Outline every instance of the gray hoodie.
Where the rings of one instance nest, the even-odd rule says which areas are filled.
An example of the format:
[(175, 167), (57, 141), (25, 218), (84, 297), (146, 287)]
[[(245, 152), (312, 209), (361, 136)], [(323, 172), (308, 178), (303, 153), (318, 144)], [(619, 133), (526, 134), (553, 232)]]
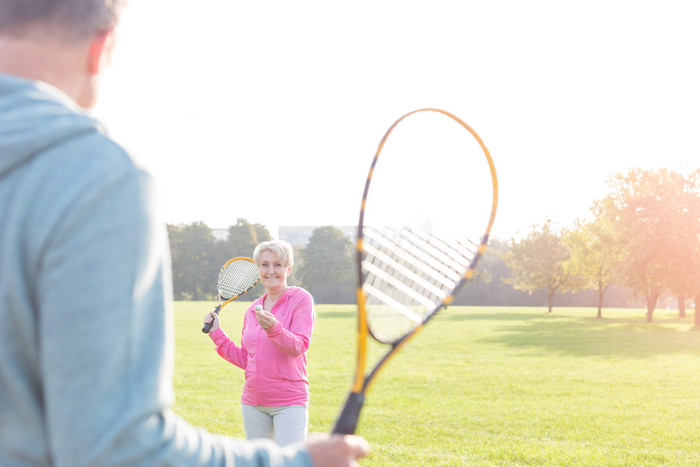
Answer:
[(171, 412), (173, 351), (169, 251), (164, 225), (157, 220), (153, 179), (107, 136), (100, 124), (73, 104), (66, 95), (51, 86), (0, 73), (0, 466), (106, 466), (168, 465), (307, 466), (311, 463), (307, 451), (295, 447), (280, 449), (268, 442), (242, 443), (196, 429)]

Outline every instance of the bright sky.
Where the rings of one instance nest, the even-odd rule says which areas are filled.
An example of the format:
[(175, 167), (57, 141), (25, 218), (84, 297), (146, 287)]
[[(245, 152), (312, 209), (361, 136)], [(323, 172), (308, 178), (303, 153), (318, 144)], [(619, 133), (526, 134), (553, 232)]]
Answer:
[(226, 228), (240, 218), (267, 225), (274, 236), (278, 225), (356, 225), (365, 178), (376, 148), (388, 127), (403, 114), (422, 107), (439, 107), (456, 114), (478, 132), (493, 156), (499, 176), (500, 202), (493, 235), (505, 239), (549, 218), (565, 227), (587, 214), (594, 200), (607, 194), (607, 177), (633, 167), (687, 170), (700, 167), (700, 5), (696, 0), (476, 1), (355, 0), (349, 1), (133, 0), (121, 30), (120, 41), (96, 111), (117, 138), (151, 170), (159, 185), (165, 222), (176, 223), (202, 221), (214, 228)]

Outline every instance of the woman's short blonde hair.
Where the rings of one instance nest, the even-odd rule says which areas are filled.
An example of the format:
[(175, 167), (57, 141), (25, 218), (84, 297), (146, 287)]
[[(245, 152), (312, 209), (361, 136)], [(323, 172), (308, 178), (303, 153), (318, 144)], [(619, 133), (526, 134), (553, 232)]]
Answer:
[(260, 267), (261, 256), (264, 251), (272, 251), (278, 258), (284, 262), (285, 266), (292, 267), (294, 263), (293, 250), (292, 246), (288, 242), (281, 240), (271, 240), (259, 244), (255, 249), (253, 258), (256, 266)]

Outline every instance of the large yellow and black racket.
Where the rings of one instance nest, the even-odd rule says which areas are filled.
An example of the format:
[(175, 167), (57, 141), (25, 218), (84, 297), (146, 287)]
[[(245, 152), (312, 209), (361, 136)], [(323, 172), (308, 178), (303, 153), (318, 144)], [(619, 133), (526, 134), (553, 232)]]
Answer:
[[(214, 309), (214, 313), (219, 314), (220, 310), (228, 303), (244, 294), (255, 286), (259, 280), (259, 271), (252, 258), (244, 257), (236, 257), (226, 262), (220, 270), (217, 286), (218, 294), (218, 306)], [(208, 333), (213, 323), (207, 323), (202, 329), (202, 333)]]
[[(358, 338), (356, 372), (348, 398), (333, 428), (334, 433), (351, 434), (355, 431), (368, 388), (387, 361), (441, 309), (451, 304), (456, 294), (473, 276), (478, 262), (485, 250), (497, 209), (498, 189), (495, 167), (490, 154), (480, 137), (469, 125), (451, 113), (438, 109), (425, 108), (408, 113), (396, 121), (385, 134), (373, 159), (363, 193), (356, 244), (358, 283), (356, 298), (358, 306)], [(366, 372), (369, 336), (391, 347), (370, 372)]]

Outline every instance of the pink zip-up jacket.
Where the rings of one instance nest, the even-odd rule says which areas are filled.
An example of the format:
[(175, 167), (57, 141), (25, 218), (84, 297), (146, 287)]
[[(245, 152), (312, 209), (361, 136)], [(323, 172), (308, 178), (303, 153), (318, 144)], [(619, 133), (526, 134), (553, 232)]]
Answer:
[(224, 359), (245, 370), (245, 381), (241, 402), (245, 405), (274, 407), (278, 406), (299, 405), (308, 406), (309, 396), (309, 386), (307, 374), (307, 351), (309, 347), (315, 320), (315, 311), (312, 296), (304, 289), (297, 287), (289, 287), (270, 310), (277, 320), (269, 329), (262, 329), (255, 318), (254, 305), (262, 304), (267, 294), (254, 301), (245, 313), (240, 348), (219, 328), (209, 334), (216, 347), (217, 353)]

